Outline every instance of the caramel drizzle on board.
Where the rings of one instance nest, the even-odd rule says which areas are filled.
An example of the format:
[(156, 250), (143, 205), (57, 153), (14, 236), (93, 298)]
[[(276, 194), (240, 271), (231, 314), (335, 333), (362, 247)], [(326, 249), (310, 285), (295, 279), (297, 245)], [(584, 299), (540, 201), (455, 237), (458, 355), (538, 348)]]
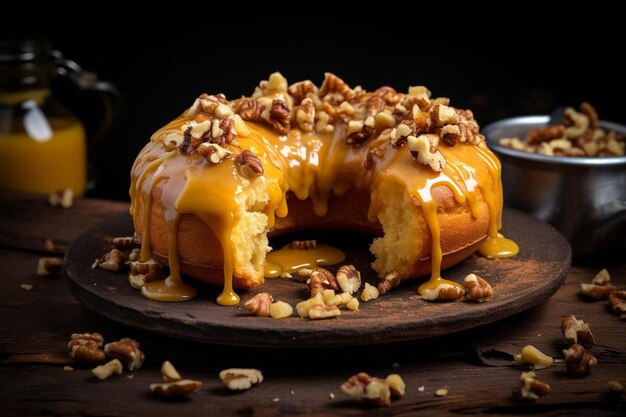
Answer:
[[(499, 161), (483, 143), (476, 145), (460, 143), (453, 147), (439, 147), (448, 164), (439, 173), (416, 163), (407, 146), (399, 148), (389, 146), (371, 169), (362, 168), (369, 147), (349, 145), (345, 140), (345, 125), (338, 123), (332, 133), (305, 133), (293, 128), (285, 135), (280, 135), (260, 123), (246, 122), (244, 131), (237, 131), (238, 148), (251, 150), (261, 160), (265, 173), (256, 180), (266, 182), (270, 199), (264, 211), (268, 218), (269, 228), (274, 226), (275, 216), (284, 217), (288, 214), (285, 194), (291, 190), (299, 200), (310, 199), (316, 214), (322, 217), (327, 213), (330, 196), (340, 196), (350, 189), (367, 189), (371, 195), (368, 219), (376, 222), (379, 209), (384, 203), (384, 186), (391, 181), (405, 187), (422, 208), (432, 238), (431, 255), (432, 270), (430, 279), (419, 287), (419, 293), (434, 289), (441, 283), (460, 285), (441, 277), (442, 250), (436, 200), (432, 196), (432, 188), (442, 186), (449, 188), (459, 204), (468, 204), (473, 215), (478, 216), (477, 192), (481, 192), (490, 212), (488, 237), (478, 252), (487, 257), (507, 257), (517, 253), (517, 245), (499, 234), (502, 218), (502, 192)], [(150, 220), (155, 187), (159, 190), (160, 201), (167, 224), (168, 258), (171, 274), (166, 280), (147, 284), (142, 291), (143, 296), (160, 301), (185, 301), (196, 296), (195, 290), (181, 279), (177, 238), (180, 215), (188, 213), (194, 214), (204, 222), (220, 241), (223, 251), (224, 289), (216, 301), (222, 305), (235, 305), (240, 301), (233, 288), (233, 253), (231, 235), (241, 208), (239, 198), (247, 181), (239, 173), (234, 158), (225, 159), (217, 164), (210, 164), (199, 154), (183, 155), (176, 149), (168, 150), (163, 142), (170, 134), (180, 134), (181, 126), (193, 117), (181, 116), (154, 134), (149, 144), (142, 150), (133, 167), (131, 177), (131, 213), (134, 217), (142, 208), (143, 221), (141, 261), (151, 259)]]

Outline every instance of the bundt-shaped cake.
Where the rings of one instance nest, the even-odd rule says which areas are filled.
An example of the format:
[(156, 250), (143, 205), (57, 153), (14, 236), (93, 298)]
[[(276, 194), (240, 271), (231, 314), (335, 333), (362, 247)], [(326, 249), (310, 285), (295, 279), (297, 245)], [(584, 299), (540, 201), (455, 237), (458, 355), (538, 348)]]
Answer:
[(250, 288), (264, 283), (264, 262), (269, 251), (268, 236), (302, 229), (333, 228), (372, 232), (377, 235), (370, 247), (376, 259), (372, 268), (382, 276), (396, 270), (404, 280), (431, 274), (431, 284), (440, 279), (440, 270), (469, 257), (488, 236), (496, 240), (501, 221), (502, 199), (499, 162), (487, 147), (471, 111), (452, 108), (447, 98), (432, 98), (426, 87), (411, 87), (406, 95), (384, 86), (370, 93), (359, 87), (353, 88), (329, 72), (320, 88), (308, 80), (289, 85), (282, 75), (276, 72), (258, 86), (252, 96), (229, 101), (222, 95), (201, 95), (185, 113), (155, 133), (136, 159), (131, 175), (131, 210), (143, 261), (154, 258), (171, 266), (170, 287), (181, 285), (180, 272), (225, 288), (218, 302), (231, 305), (239, 301), (232, 288)]

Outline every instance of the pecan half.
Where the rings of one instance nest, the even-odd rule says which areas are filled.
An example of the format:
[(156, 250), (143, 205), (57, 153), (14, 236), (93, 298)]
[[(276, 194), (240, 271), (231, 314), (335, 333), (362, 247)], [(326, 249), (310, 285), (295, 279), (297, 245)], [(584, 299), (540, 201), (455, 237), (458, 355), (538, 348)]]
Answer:
[(429, 289), (422, 293), (422, 298), (426, 300), (433, 301), (453, 301), (461, 298), (466, 294), (463, 288), (459, 286), (445, 283), (441, 283), (431, 290)]
[(626, 291), (614, 291), (610, 293), (608, 298), (610, 303), (612, 307), (613, 312), (619, 315), (621, 319), (626, 319)]
[(329, 271), (323, 268), (318, 267), (318, 268), (313, 269), (308, 280), (308, 284), (310, 289), (310, 296), (314, 298), (317, 294), (322, 292), (326, 289), (331, 289), (336, 291), (340, 289), (336, 279), (334, 275)]
[(591, 367), (597, 365), (597, 360), (594, 356), (587, 352), (583, 346), (579, 344), (573, 344), (569, 349), (563, 350), (565, 357), (565, 364), (568, 374), (575, 376), (583, 376), (589, 373)]
[(361, 285), (361, 275), (354, 265), (342, 265), (338, 270), (336, 275), (336, 279), (338, 284), (342, 291), (351, 294), (357, 292)]
[(383, 295), (390, 291), (393, 288), (399, 286), (402, 280), (400, 274), (396, 271), (392, 271), (384, 277), (381, 281), (377, 286), (380, 295)]
[(103, 343), (103, 338), (101, 334), (97, 333), (86, 333), (80, 334), (76, 333), (71, 335), (71, 339), (68, 344), (68, 350), (71, 357), (77, 362), (94, 363), (103, 362), (106, 358), (105, 353), (99, 348)]
[(365, 403), (380, 406), (388, 406), (391, 402), (391, 392), (388, 384), (383, 379), (372, 377), (366, 373), (362, 372), (348, 378), (340, 387), (340, 391), (346, 395), (359, 401)]
[(242, 119), (250, 121), (258, 121), (262, 120), (261, 115), (263, 111), (263, 106), (258, 100), (249, 98), (241, 98), (243, 99), (236, 100), (234, 104), (234, 109), (235, 113), (239, 114)]
[(130, 338), (123, 338), (118, 341), (106, 344), (104, 350), (107, 355), (113, 358), (118, 359), (126, 365), (130, 371), (133, 371), (140, 368), (145, 358), (144, 352), (140, 350), (140, 346), (138, 342)]
[(493, 290), (490, 284), (486, 281), (480, 277), (474, 274), (470, 274), (465, 277), (464, 282), (468, 292), (468, 296), (472, 301), (482, 302), (486, 301), (493, 296)]
[(251, 178), (256, 177), (263, 174), (264, 172), (262, 164), (260, 160), (254, 153), (249, 150), (244, 150), (236, 159), (236, 161), (240, 166), (242, 174), (246, 177)]
[(150, 385), (150, 391), (158, 395), (169, 398), (174, 397), (182, 397), (201, 389), (203, 384), (201, 381), (185, 379), (182, 379), (174, 382), (164, 383), (155, 383)]
[(316, 95), (318, 91), (317, 86), (309, 80), (304, 80), (306, 81), (297, 82), (293, 84), (288, 87), (288, 92), (292, 97), (294, 101), (294, 105), (298, 105), (306, 98), (310, 95)]
[(262, 292), (257, 294), (245, 303), (245, 308), (250, 312), (258, 317), (270, 317), (270, 307), (273, 301), (272, 295), (266, 292)]
[(281, 134), (287, 134), (290, 129), (290, 124), (291, 112), (289, 108), (286, 103), (282, 100), (275, 99), (277, 100), (273, 100), (269, 111), (264, 111), (262, 116), (267, 122), (271, 124), (276, 131)]
[(574, 315), (570, 315), (563, 318), (561, 327), (564, 338), (571, 344), (580, 344), (587, 348), (589, 348), (593, 346), (595, 342), (588, 323), (586, 323), (582, 320), (578, 320)]

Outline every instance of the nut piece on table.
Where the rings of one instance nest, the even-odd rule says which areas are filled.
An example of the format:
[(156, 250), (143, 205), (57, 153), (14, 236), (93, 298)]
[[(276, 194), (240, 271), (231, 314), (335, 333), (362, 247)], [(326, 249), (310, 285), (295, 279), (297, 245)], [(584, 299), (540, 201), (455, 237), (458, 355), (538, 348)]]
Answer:
[(318, 293), (322, 293), (325, 289), (331, 289), (337, 291), (340, 289), (337, 280), (333, 274), (329, 271), (323, 268), (317, 268), (313, 269), (308, 280), (308, 284), (310, 289), (310, 293), (311, 297), (315, 297)]
[(554, 359), (550, 356), (543, 353), (535, 347), (531, 345), (528, 345), (523, 347), (521, 354), (515, 355), (515, 359), (518, 364), (529, 364), (533, 365), (534, 369), (543, 369), (552, 366), (554, 363)]
[(294, 240), (291, 245), (292, 249), (301, 250), (306, 250), (315, 249), (317, 246), (317, 241), (315, 240)]
[(565, 340), (571, 344), (579, 343), (586, 348), (590, 348), (594, 345), (595, 341), (590, 329), (589, 324), (584, 322), (583, 320), (578, 320), (574, 315), (570, 315), (563, 318), (561, 327)]
[(257, 294), (245, 303), (245, 308), (250, 312), (258, 317), (270, 317), (270, 309), (273, 299), (272, 295), (266, 292), (262, 292)]
[(72, 188), (65, 188), (67, 189), (57, 191), (49, 194), (49, 204), (53, 207), (71, 208), (73, 205), (74, 196)]
[(337, 305), (340, 303), (333, 303), (334, 299), (336, 295), (334, 290), (330, 289), (327, 289), (322, 292), (322, 297), (325, 305)]
[(600, 271), (592, 280), (592, 284), (601, 285), (605, 285), (609, 283), (610, 283), (610, 275), (607, 269), (605, 268)]
[(308, 317), (313, 320), (333, 318), (342, 314), (338, 307), (333, 305), (329, 306), (323, 305), (312, 306), (308, 312)]
[(591, 367), (597, 365), (597, 360), (594, 356), (587, 352), (585, 348), (579, 344), (574, 344), (568, 349), (563, 350), (565, 357), (565, 364), (568, 374), (575, 376), (583, 376), (589, 373)]
[(389, 374), (385, 380), (386, 384), (389, 386), (391, 397), (399, 399), (403, 397), (405, 393), (406, 389), (406, 385), (401, 376), (397, 374)]
[(523, 372), (520, 378), (522, 385), (519, 394), (523, 399), (530, 400), (534, 401), (549, 394), (550, 392), (550, 386), (547, 384), (537, 379), (535, 372)]
[(436, 397), (443, 397), (448, 395), (449, 391), (447, 388), (439, 388), (441, 389), (437, 389), (434, 394), (435, 394)]
[(389, 386), (383, 379), (372, 377), (366, 373), (361, 372), (351, 377), (340, 386), (340, 391), (346, 395), (359, 401), (368, 404), (380, 406), (388, 406), (391, 402), (391, 391)]
[(624, 391), (624, 386), (618, 381), (612, 380), (607, 383), (609, 391), (613, 393), (620, 393)]
[(342, 291), (351, 294), (357, 292), (361, 285), (361, 276), (359, 271), (352, 265), (342, 265), (338, 270), (336, 275), (336, 279), (338, 284)]
[(353, 297), (346, 305), (347, 308), (352, 311), (358, 311), (359, 309), (359, 300), (355, 297)]
[(246, 390), (263, 382), (263, 376), (260, 370), (255, 369), (235, 368), (229, 368), (231, 369), (222, 370), (219, 375), (220, 378), (226, 387), (231, 390)]
[(183, 379), (172, 363), (168, 361), (164, 361), (162, 365), (161, 370), (162, 377), (165, 382), (174, 382)]
[(127, 366), (130, 371), (132, 371), (139, 369), (143, 363), (145, 357), (144, 353), (140, 350), (140, 346), (138, 342), (130, 338), (123, 338), (118, 341), (106, 344), (104, 348), (105, 353), (109, 356), (118, 359)]
[(600, 300), (608, 298), (610, 293), (616, 290), (615, 286), (609, 283), (602, 285), (582, 283), (580, 285), (582, 295), (587, 298), (595, 300)]
[(378, 288), (373, 286), (368, 283), (365, 283), (365, 287), (361, 293), (360, 297), (362, 301), (367, 302), (374, 299), (378, 298), (380, 294)]
[(609, 301), (612, 307), (613, 312), (619, 315), (621, 319), (626, 319), (626, 291), (613, 291), (609, 296)]
[(158, 395), (165, 397), (181, 397), (194, 392), (200, 390), (203, 385), (201, 381), (185, 379), (177, 381), (166, 383), (155, 383), (150, 385), (150, 391)]
[(129, 264), (130, 270), (130, 274), (137, 275), (145, 275), (145, 281), (150, 282), (164, 278), (166, 270), (162, 264), (152, 258), (145, 262), (140, 261), (142, 260), (131, 261)]
[(71, 339), (68, 344), (68, 350), (71, 357), (77, 362), (92, 363), (97, 363), (102, 362), (106, 359), (106, 355), (100, 348), (103, 343), (103, 338), (101, 334), (97, 333), (88, 333), (80, 334), (76, 333), (71, 335)]
[(111, 239), (111, 243), (115, 249), (127, 252), (131, 251), (133, 249), (141, 247), (139, 243), (133, 236), (122, 236), (120, 237), (114, 237)]
[(291, 305), (283, 301), (278, 301), (271, 304), (270, 307), (270, 316), (274, 319), (282, 319), (290, 317), (293, 313), (293, 309)]
[(114, 374), (119, 375), (122, 373), (123, 369), (122, 363), (117, 359), (113, 359), (105, 364), (98, 366), (91, 371), (99, 380), (104, 380), (108, 378)]
[(482, 302), (486, 301), (493, 296), (493, 290), (491, 286), (487, 281), (480, 277), (474, 274), (470, 274), (465, 277), (464, 281), (468, 296), (472, 301)]
[(455, 285), (444, 283), (440, 283), (432, 290), (425, 290), (422, 295), (423, 299), (431, 301), (452, 301), (457, 300), (461, 298), (465, 295), (465, 291), (462, 287)]
[(335, 305), (339, 306), (342, 305), (346, 305), (354, 299), (354, 298), (351, 294), (347, 292), (342, 292), (344, 293), (334, 295), (327, 303), (325, 299), (325, 304), (330, 305)]
[(56, 247), (56, 246), (53, 240), (51, 239), (46, 239), (43, 244), (42, 247), (43, 250), (47, 252), (51, 252), (55, 251)]
[(105, 258), (96, 260), (92, 266), (93, 269), (97, 266), (105, 270), (112, 271), (116, 272), (121, 270), (125, 265), (129, 258), (128, 254), (119, 250), (114, 248), (103, 257)]
[(61, 273), (63, 266), (63, 258), (47, 257), (43, 257), (38, 260), (37, 274), (41, 276), (54, 275)]
[(379, 295), (383, 295), (390, 291), (393, 288), (399, 286), (402, 280), (400, 275), (397, 271), (393, 271), (388, 274), (378, 283), (377, 288), (379, 292)]

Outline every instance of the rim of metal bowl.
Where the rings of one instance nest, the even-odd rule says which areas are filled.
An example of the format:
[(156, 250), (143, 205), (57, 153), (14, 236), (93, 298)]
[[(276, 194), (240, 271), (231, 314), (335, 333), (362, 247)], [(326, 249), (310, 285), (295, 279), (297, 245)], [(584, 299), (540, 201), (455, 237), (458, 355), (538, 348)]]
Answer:
[[(554, 156), (533, 153), (514, 149), (504, 146), (498, 143), (499, 138), (493, 137), (493, 131), (511, 125), (534, 125), (547, 124), (549, 120), (549, 116), (545, 115), (532, 115), (507, 118), (489, 124), (482, 129), (482, 133), (486, 136), (489, 148), (497, 152), (508, 156), (552, 164), (580, 165), (591, 166), (606, 166), (626, 164), (626, 156), (600, 157), (576, 157)], [(626, 135), (626, 126), (616, 123), (601, 120), (600, 124), (603, 128), (617, 131)]]

